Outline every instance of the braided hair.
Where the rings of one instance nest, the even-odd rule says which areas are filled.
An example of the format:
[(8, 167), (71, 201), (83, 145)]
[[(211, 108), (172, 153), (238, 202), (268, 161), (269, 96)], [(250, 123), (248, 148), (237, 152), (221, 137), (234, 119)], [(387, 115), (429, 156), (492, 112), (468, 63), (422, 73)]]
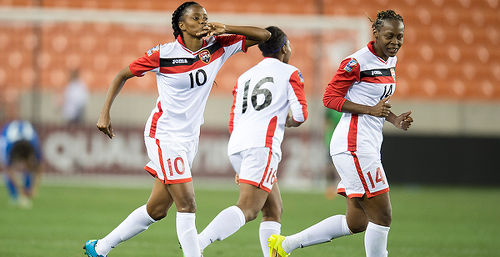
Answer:
[(285, 33), (279, 28), (275, 26), (270, 26), (265, 29), (267, 30), (271, 33), (271, 37), (267, 40), (264, 42), (258, 44), (258, 46), (262, 53), (264, 57), (275, 57), (277, 56), (279, 52), (285, 44), (287, 40), (287, 37)]
[(403, 23), (403, 19), (401, 15), (397, 14), (395, 11), (391, 10), (387, 10), (385, 11), (381, 11), (377, 13), (377, 17), (375, 21), (374, 21), (370, 19), (370, 20), (372, 23), (372, 28), (378, 31), (380, 31), (380, 30), (383, 25), (383, 21), (386, 20), (394, 20), (399, 21), (402, 23)]
[(182, 4), (173, 12), (172, 17), (172, 26), (174, 38), (176, 38), (180, 35), (182, 38), (182, 32), (179, 27), (179, 21), (183, 15), (184, 15), (187, 8), (193, 5), (199, 5), (198, 3), (191, 1), (189, 2), (185, 2)]

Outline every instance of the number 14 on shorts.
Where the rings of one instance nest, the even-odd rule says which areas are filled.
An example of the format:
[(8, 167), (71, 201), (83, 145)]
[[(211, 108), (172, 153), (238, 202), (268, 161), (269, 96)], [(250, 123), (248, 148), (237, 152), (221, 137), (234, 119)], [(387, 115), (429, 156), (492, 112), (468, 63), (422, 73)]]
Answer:
[(382, 175), (381, 169), (379, 168), (377, 168), (375, 176), (375, 182), (374, 184), (374, 181), (371, 172), (367, 172), (368, 177), (372, 188), (375, 188), (375, 184), (375, 183), (376, 183), (383, 182), (381, 183), (386, 184), (384, 177)]

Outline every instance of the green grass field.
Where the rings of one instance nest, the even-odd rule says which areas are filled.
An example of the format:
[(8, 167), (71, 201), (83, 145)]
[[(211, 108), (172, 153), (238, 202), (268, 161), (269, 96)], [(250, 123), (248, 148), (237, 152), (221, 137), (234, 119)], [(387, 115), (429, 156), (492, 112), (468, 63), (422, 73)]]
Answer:
[[(500, 237), (498, 233), (500, 226), (500, 188), (470, 188), (412, 187), (393, 186), (391, 190), (393, 209), (393, 222), (389, 238), (389, 255), (395, 257), (485, 257), (500, 256)], [(0, 256), (19, 257), (38, 257), (42, 256), (61, 257), (83, 256), (82, 244), (88, 239), (100, 238), (109, 232), (133, 210), (144, 203), (149, 195), (149, 189), (129, 189), (51, 186), (44, 185), (41, 189), (32, 209), (26, 210), (8, 206), (4, 187), (0, 187)], [(282, 234), (292, 234), (331, 215), (345, 212), (345, 201), (341, 196), (329, 201), (320, 193), (290, 192), (284, 191), (283, 195), (284, 207)], [(149, 230), (115, 248), (108, 256), (115, 257), (133, 257), (182, 256), (177, 241), (175, 230), (175, 209), (163, 220), (151, 226)], [(261, 256), (258, 240), (258, 230), (259, 220), (254, 220), (228, 239), (213, 244), (205, 250), (204, 257), (257, 257)], [(197, 221), (198, 230), (201, 231), (219, 211), (235, 202), (237, 198), (237, 190), (197, 190), (197, 202), (198, 206)], [(333, 240), (333, 242), (297, 250), (290, 256), (364, 256), (363, 234)]]

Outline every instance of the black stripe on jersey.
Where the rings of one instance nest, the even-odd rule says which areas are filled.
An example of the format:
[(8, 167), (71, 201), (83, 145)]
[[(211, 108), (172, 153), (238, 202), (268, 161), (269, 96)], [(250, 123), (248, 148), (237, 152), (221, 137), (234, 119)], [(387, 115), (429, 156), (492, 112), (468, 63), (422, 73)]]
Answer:
[[(198, 54), (195, 58), (160, 58), (160, 67), (167, 67), (184, 66), (188, 66), (192, 65), (198, 61), (200, 60), (200, 58)], [(208, 50), (210, 54), (211, 55), (221, 48), (222, 48), (222, 45), (217, 42), (204, 49), (201, 49), (197, 52), (200, 52), (204, 50)]]
[(160, 67), (170, 67), (186, 65), (189, 66), (195, 63), (200, 58), (160, 58)]
[(360, 78), (367, 77), (371, 77), (388, 76), (392, 76), (390, 68), (386, 69), (379, 69), (365, 70), (360, 72)]

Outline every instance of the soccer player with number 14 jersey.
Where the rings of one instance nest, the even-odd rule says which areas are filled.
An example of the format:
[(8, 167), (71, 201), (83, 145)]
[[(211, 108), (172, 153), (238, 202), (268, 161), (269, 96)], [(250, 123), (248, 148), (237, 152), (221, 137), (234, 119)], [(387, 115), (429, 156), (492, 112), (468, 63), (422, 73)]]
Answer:
[(407, 130), (413, 121), (409, 111), (398, 116), (391, 112), (388, 100), (394, 92), (396, 83), (395, 75), (396, 55), (403, 43), (404, 26), (402, 17), (391, 10), (378, 12), (377, 18), (372, 25), (375, 40), (342, 61), (338, 70), (326, 89), (323, 100), (326, 107), (343, 112), (342, 117), (333, 134), (330, 147), (330, 152), (334, 164), (341, 178), (337, 191), (347, 197), (347, 214), (332, 216), (294, 235), (288, 236), (272, 235), (269, 241), (273, 257), (286, 257), (295, 249), (330, 241), (335, 238), (365, 231), (365, 251), (367, 257), (388, 257), (387, 240), (392, 217), (392, 211), (389, 195), (389, 185), (381, 161), (380, 151), (383, 137), (382, 130), (384, 122), (388, 121), (398, 128)]

